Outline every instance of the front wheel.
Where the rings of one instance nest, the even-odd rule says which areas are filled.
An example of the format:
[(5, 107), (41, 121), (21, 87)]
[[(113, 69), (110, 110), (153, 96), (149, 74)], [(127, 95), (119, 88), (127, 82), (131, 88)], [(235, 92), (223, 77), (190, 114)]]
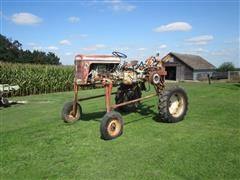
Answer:
[(123, 132), (123, 120), (121, 115), (120, 114), (120, 113), (113, 111), (106, 113), (103, 118), (101, 124), (100, 128), (101, 138), (105, 140), (110, 140), (120, 136)]
[(78, 120), (80, 120), (80, 119), (82, 115), (82, 109), (80, 105), (80, 104), (77, 103), (76, 106), (77, 104), (76, 109), (76, 113), (74, 116), (73, 109), (73, 103), (75, 102), (68, 102), (66, 103), (65, 103), (63, 108), (62, 111), (62, 118), (64, 121), (64, 122), (68, 123), (72, 123)]
[(178, 122), (184, 119), (188, 109), (188, 98), (186, 93), (184, 89), (180, 87), (174, 87), (174, 88), (164, 91), (162, 95), (160, 95), (159, 100), (159, 106), (158, 104), (159, 112), (159, 121), (170, 123)]
[(10, 104), (7, 98), (1, 97), (0, 102), (0, 106), (7, 107), (11, 106), (10, 105)]

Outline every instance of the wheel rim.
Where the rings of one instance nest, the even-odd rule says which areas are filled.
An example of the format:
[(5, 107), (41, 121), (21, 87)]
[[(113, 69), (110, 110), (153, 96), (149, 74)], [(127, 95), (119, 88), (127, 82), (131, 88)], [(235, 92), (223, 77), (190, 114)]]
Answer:
[(121, 129), (121, 125), (118, 119), (115, 119), (111, 120), (112, 121), (108, 124), (107, 128), (107, 132), (108, 130), (109, 135), (113, 137), (118, 135)]
[(67, 116), (67, 117), (69, 121), (73, 121), (79, 118), (80, 114), (79, 110), (78, 109), (77, 107), (75, 117), (72, 110), (71, 110)]
[(153, 82), (154, 84), (158, 84), (160, 82), (160, 78), (159, 73), (158, 75), (157, 73), (153, 75)]
[(176, 118), (180, 116), (184, 110), (184, 105), (185, 107), (184, 100), (181, 94), (176, 93), (172, 95), (169, 100), (170, 101), (169, 104), (169, 112), (172, 116)]

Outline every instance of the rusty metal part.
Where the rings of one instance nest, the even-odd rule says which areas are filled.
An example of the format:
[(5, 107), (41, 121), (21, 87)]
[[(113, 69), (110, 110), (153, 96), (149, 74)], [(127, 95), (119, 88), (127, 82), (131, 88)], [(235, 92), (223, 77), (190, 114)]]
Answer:
[(118, 57), (106, 55), (78, 55), (76, 56), (75, 57), (75, 81), (78, 85), (82, 85), (87, 84), (88, 77), (90, 72), (89, 72), (91, 64), (119, 64), (120, 62), (120, 58)]
[(154, 56), (149, 57), (145, 62), (145, 66), (147, 67), (149, 67), (153, 66), (155, 60)]
[(74, 85), (74, 98), (73, 105), (73, 109), (71, 113), (72, 116), (76, 116), (77, 107), (78, 95), (78, 88), (79, 88), (77, 84), (75, 82)]
[(157, 96), (157, 94), (153, 94), (140, 98), (125, 102), (118, 104), (112, 105), (111, 108), (116, 109), (116, 108), (130, 104), (141, 101), (151, 98), (155, 96)]
[(158, 85), (156, 84), (162, 83), (161, 77), (166, 76), (167, 72), (166, 73), (165, 68), (158, 68), (155, 70), (151, 70), (150, 68), (149, 72), (150, 70), (149, 75), (149, 81), (154, 85)]
[(131, 67), (132, 66), (136, 66), (138, 64), (138, 60), (133, 60), (131, 61), (130, 62)]
[(107, 84), (103, 85), (105, 86), (105, 98), (106, 108), (107, 112), (110, 112), (111, 108), (110, 105), (111, 107), (111, 97), (112, 87), (112, 83)]

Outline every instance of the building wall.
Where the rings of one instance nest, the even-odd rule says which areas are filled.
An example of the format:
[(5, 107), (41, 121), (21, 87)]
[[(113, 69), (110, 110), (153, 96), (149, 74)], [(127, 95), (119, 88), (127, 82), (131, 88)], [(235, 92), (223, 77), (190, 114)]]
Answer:
[(177, 59), (173, 57), (164, 65), (167, 67), (171, 66), (175, 66), (176, 68), (176, 81), (191, 80), (193, 80), (193, 70), (181, 62)]
[(186, 65), (182, 65), (184, 66), (184, 80), (193, 80), (194, 78), (193, 74), (193, 70), (187, 66)]
[(193, 75), (193, 80), (207, 80), (208, 78), (208, 73), (209, 75), (210, 76), (211, 76), (213, 71), (215, 70), (211, 70), (207, 69), (205, 70), (194, 70)]

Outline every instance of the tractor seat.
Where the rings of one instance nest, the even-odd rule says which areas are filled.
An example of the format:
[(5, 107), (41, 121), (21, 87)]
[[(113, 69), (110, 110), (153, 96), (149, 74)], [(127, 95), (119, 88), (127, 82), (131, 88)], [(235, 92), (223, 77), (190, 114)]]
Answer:
[(138, 61), (137, 60), (133, 60), (128, 63), (132, 66), (136, 66), (138, 63)]

